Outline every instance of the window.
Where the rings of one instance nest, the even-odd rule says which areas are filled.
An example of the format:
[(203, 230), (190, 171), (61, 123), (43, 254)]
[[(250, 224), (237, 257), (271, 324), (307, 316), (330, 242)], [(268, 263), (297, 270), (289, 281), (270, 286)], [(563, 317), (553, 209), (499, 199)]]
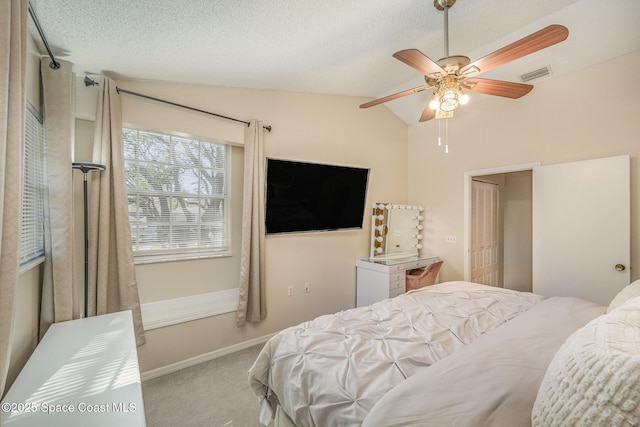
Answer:
[(44, 180), (45, 172), (44, 168), (45, 144), (43, 121), (41, 117), (32, 106), (28, 104), (25, 122), (25, 135), (23, 161), (22, 217), (20, 239), (20, 272), (26, 271), (44, 259)]
[(199, 139), (124, 127), (123, 134), (126, 184), (133, 251), (136, 262), (155, 261), (228, 255), (229, 250), (228, 235), (228, 197), (227, 166), (229, 149), (226, 144)]

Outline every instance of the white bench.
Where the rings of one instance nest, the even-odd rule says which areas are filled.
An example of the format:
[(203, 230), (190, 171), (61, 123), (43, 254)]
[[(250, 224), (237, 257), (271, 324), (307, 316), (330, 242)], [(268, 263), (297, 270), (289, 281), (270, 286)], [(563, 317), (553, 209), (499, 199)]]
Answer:
[(0, 426), (6, 426), (118, 426), (146, 426), (135, 338), (131, 310), (116, 313), (53, 324), (37, 347), (2, 401), (0, 411)]

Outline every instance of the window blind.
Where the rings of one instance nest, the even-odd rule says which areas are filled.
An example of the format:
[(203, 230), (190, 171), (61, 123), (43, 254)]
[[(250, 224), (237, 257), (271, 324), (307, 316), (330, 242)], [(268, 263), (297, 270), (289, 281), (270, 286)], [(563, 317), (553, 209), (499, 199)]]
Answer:
[(136, 261), (211, 256), (225, 254), (229, 251), (228, 235), (227, 168), (228, 148), (226, 144), (163, 133), (123, 127), (123, 137), (125, 164), (125, 175), (128, 198), (132, 245)]
[(25, 135), (23, 159), (22, 202), (22, 212), (20, 242), (20, 271), (25, 271), (36, 263), (40, 262), (44, 256), (44, 202), (45, 190), (44, 186), (45, 166), (45, 142), (43, 121), (41, 117), (29, 103), (28, 105), (25, 123)]

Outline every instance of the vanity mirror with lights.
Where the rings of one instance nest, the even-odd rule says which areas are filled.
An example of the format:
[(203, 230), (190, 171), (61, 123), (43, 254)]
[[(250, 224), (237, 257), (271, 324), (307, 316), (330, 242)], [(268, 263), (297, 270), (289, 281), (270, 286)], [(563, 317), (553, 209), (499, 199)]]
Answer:
[(440, 260), (439, 257), (423, 253), (424, 245), (423, 230), (424, 210), (422, 206), (381, 203), (375, 203), (372, 209), (372, 221), (370, 257), (356, 260), (357, 278), (357, 290), (356, 305), (360, 307), (372, 304), (381, 300), (394, 297), (405, 292), (406, 280), (406, 271), (418, 268), (424, 268)]
[(375, 203), (372, 210), (371, 259), (392, 259), (418, 255), (422, 249), (423, 229), (422, 222), (424, 218), (423, 214), (424, 208), (420, 206), (382, 203)]

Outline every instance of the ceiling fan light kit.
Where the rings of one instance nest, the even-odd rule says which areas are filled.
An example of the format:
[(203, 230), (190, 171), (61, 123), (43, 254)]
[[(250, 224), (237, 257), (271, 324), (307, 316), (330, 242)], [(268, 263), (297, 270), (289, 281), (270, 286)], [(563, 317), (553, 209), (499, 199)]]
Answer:
[(469, 101), (468, 92), (473, 92), (516, 99), (528, 94), (534, 86), (528, 84), (477, 78), (480, 74), (563, 41), (568, 37), (568, 29), (561, 25), (551, 25), (473, 62), (468, 57), (460, 55), (449, 56), (448, 35), (448, 9), (455, 4), (457, 0), (434, 0), (434, 5), (437, 10), (444, 12), (444, 58), (434, 61), (415, 48), (396, 52), (393, 57), (421, 72), (425, 77), (425, 85), (410, 89), (362, 104), (359, 108), (367, 108), (422, 91), (435, 88), (419, 120), (421, 122), (436, 119), (452, 117), (455, 110)]

